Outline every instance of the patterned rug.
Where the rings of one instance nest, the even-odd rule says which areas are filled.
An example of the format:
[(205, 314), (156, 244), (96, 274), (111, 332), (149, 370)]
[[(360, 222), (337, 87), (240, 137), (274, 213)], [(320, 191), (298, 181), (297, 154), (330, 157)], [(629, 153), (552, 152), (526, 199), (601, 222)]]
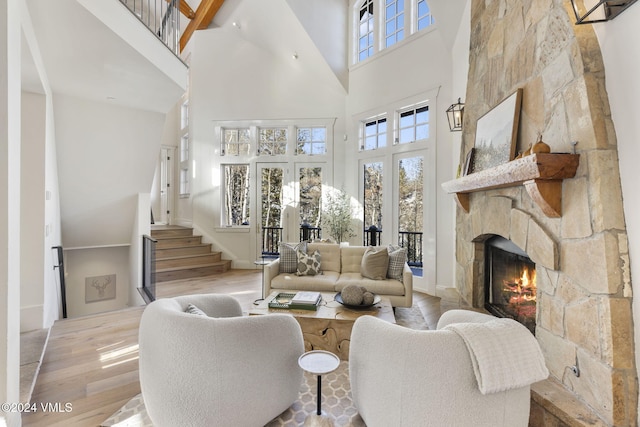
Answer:
[[(343, 361), (335, 372), (323, 376), (322, 381), (323, 398), (322, 403), (323, 412), (332, 417), (336, 426), (343, 427), (364, 427), (365, 425), (351, 399), (351, 395), (347, 360)], [(301, 386), (299, 398), (293, 403), (291, 407), (267, 424), (267, 427), (290, 427), (302, 425), (307, 416), (316, 412), (316, 377), (305, 372), (303, 384)], [(100, 427), (153, 427), (145, 409), (143, 400), (141, 395), (137, 395), (103, 423)], [(427, 326), (421, 311), (417, 306), (409, 308), (395, 308), (396, 321), (398, 325), (418, 330), (428, 330)]]

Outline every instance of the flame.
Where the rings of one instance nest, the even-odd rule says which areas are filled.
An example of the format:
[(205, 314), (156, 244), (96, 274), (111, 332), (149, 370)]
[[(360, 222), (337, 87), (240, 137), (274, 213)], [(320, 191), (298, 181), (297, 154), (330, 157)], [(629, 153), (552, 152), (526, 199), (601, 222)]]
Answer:
[(522, 272), (520, 277), (510, 281), (504, 281), (504, 291), (512, 294), (509, 299), (509, 303), (518, 305), (518, 304), (536, 301), (536, 273), (535, 269), (530, 269), (525, 267)]

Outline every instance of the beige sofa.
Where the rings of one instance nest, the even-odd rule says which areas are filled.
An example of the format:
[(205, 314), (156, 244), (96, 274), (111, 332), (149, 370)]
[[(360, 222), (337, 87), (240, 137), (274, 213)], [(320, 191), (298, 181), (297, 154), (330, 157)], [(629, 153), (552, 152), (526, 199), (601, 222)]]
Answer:
[(384, 280), (372, 280), (361, 275), (361, 262), (367, 246), (348, 246), (342, 247), (338, 244), (320, 243), (308, 243), (307, 253), (312, 253), (316, 250), (320, 253), (322, 274), (311, 276), (298, 276), (294, 273), (280, 273), (280, 259), (275, 260), (265, 266), (263, 288), (265, 298), (273, 291), (287, 291), (310, 290), (324, 292), (336, 292), (340, 291), (349, 284), (357, 284), (378, 295), (388, 297), (393, 307), (412, 307), (413, 283), (412, 285), (413, 274), (405, 261), (402, 275), (402, 281), (388, 278)]

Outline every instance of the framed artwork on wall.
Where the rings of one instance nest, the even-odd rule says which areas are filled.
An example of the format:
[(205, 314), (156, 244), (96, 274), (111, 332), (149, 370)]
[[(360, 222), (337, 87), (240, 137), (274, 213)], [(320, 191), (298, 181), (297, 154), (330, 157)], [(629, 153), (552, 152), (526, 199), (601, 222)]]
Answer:
[(113, 299), (116, 299), (116, 275), (113, 274), (101, 276), (89, 277), (85, 277), (85, 303), (89, 303)]
[(478, 119), (477, 123), (473, 159), (473, 172), (485, 170), (507, 162), (513, 159), (515, 155), (516, 143), (523, 89), (519, 88), (495, 107)]

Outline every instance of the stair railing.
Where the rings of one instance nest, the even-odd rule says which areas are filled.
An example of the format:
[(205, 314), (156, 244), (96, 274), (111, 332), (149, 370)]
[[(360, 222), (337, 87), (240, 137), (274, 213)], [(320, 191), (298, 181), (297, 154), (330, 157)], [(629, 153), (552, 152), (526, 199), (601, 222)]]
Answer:
[(148, 302), (154, 301), (156, 298), (156, 246), (157, 240), (147, 235), (143, 235), (143, 246), (142, 278), (142, 289), (143, 297), (149, 300)]
[(180, 21), (179, 0), (120, 0), (127, 8), (179, 58), (180, 50)]
[(401, 247), (407, 248), (407, 262), (410, 267), (423, 268), (423, 255), (422, 250), (423, 232), (405, 232), (401, 231), (399, 234), (399, 238), (398, 242)]

